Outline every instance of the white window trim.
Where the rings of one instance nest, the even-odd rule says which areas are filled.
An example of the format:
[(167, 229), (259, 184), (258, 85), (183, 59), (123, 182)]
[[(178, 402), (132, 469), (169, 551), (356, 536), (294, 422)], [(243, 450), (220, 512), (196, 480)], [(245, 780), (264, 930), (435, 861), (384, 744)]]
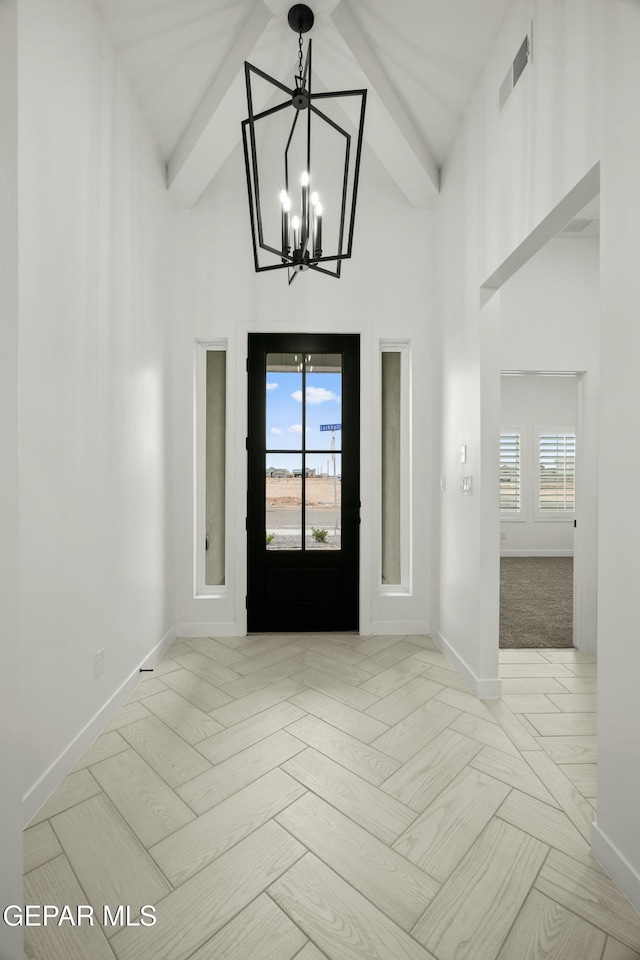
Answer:
[(534, 468), (535, 474), (535, 489), (534, 522), (555, 523), (574, 523), (576, 516), (575, 505), (573, 511), (567, 511), (559, 515), (546, 515), (540, 509), (540, 436), (548, 434), (570, 434), (576, 437), (575, 444), (577, 461), (577, 433), (575, 425), (570, 426), (566, 425), (536, 425), (535, 430)]
[(526, 485), (525, 481), (526, 469), (525, 436), (525, 429), (521, 426), (501, 426), (500, 431), (500, 435), (505, 434), (518, 434), (520, 439), (520, 507), (519, 511), (502, 511), (499, 506), (499, 513), (500, 523), (522, 523), (526, 522), (527, 518), (525, 514), (526, 500)]
[[(228, 597), (228, 585), (206, 585), (205, 580), (206, 483), (206, 417), (207, 353), (212, 350), (225, 352), (227, 356), (226, 422), (229, 426), (229, 363), (228, 340), (224, 339), (196, 341), (194, 356), (194, 484), (193, 496), (194, 510), (193, 556), (194, 566), (194, 598), (216, 599)], [(230, 499), (229, 468), (230, 459), (229, 442), (229, 428), (225, 432), (226, 441), (225, 512), (225, 525), (229, 531), (229, 503)], [(228, 550), (229, 536), (225, 540), (225, 580), (229, 581), (229, 555)]]
[[(401, 582), (397, 584), (382, 584), (382, 525), (379, 521), (378, 562), (378, 591), (380, 596), (412, 596), (412, 559), (413, 555), (412, 542), (412, 512), (413, 508), (412, 491), (412, 439), (413, 435), (411, 419), (412, 415), (411, 392), (411, 353), (409, 340), (392, 340), (380, 339), (379, 344), (378, 373), (378, 414), (377, 418), (378, 436), (378, 474), (380, 478), (382, 466), (380, 426), (382, 414), (381, 401), (382, 387), (381, 374), (382, 352), (400, 353), (401, 400), (400, 405), (401, 452), (400, 489), (400, 556)], [(380, 495), (378, 516), (381, 517), (382, 499)]]

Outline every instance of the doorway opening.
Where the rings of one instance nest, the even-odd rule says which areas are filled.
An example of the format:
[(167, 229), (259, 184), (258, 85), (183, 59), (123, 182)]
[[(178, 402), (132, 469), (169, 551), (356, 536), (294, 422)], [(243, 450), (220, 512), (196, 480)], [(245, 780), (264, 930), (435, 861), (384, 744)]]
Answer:
[(358, 335), (249, 334), (248, 371), (249, 375), (247, 531), (248, 564), (247, 625), (249, 632), (287, 631), (306, 632), (359, 630), (359, 339)]
[(574, 532), (576, 519), (576, 465), (578, 401), (577, 377), (575, 373), (532, 373), (503, 370), (501, 377), (500, 483), (500, 612), (499, 641), (501, 649), (573, 647), (573, 624)]
[(482, 343), (482, 370), (481, 374), (483, 487), (481, 492), (484, 529), (481, 552), (481, 589), (488, 602), (482, 608), (480, 632), (484, 655), (497, 666), (499, 643), (500, 554), (499, 451), (501, 420), (501, 372), (574, 374), (578, 394), (576, 424), (576, 525), (574, 529), (573, 642), (579, 654), (595, 655), (597, 643), (597, 570), (599, 343), (599, 164), (594, 166), (484, 283), (481, 289)]

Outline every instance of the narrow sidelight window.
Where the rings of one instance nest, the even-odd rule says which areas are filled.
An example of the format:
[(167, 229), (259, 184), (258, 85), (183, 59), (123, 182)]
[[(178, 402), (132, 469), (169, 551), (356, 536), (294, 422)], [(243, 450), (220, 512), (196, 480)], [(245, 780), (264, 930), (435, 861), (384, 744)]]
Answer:
[(225, 585), (225, 491), (226, 407), (226, 350), (207, 350), (206, 357), (206, 445), (205, 470), (205, 586)]
[(381, 345), (381, 389), (380, 393), (381, 411), (381, 587), (383, 593), (408, 593), (410, 589), (410, 522), (411, 500), (410, 475), (410, 446), (409, 345), (405, 343), (383, 343)]
[(399, 584), (401, 580), (401, 555), (400, 546), (401, 524), (401, 354), (396, 352), (383, 352), (381, 373), (382, 429), (382, 584)]
[(194, 597), (224, 597), (227, 593), (226, 489), (227, 485), (227, 460), (226, 453), (227, 431), (227, 341), (222, 339), (208, 342), (197, 341), (195, 347), (195, 410), (194, 455), (195, 483), (194, 514)]

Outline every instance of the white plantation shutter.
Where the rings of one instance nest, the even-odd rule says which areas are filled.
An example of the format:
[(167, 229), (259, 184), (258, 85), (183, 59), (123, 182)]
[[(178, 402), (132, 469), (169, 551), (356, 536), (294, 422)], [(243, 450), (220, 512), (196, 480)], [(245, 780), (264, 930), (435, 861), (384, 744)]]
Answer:
[(514, 431), (500, 434), (500, 514), (510, 514), (519, 513), (521, 509), (521, 437), (519, 432)]
[(549, 517), (566, 515), (575, 512), (575, 433), (540, 433), (539, 438), (539, 515)]

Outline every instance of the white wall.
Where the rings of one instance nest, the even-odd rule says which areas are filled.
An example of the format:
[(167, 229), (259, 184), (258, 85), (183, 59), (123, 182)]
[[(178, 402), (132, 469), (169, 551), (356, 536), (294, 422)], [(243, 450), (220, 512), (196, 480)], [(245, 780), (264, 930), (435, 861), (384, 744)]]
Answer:
[[(598, 819), (593, 848), (640, 911), (640, 830), (637, 823), (640, 804), (640, 700), (637, 686), (640, 675), (640, 645), (638, 641), (638, 544), (640, 540), (640, 511), (629, 495), (640, 479), (640, 451), (637, 441), (637, 420), (640, 407), (640, 289), (638, 221), (640, 217), (640, 102), (636, 94), (640, 86), (640, 63), (636, 52), (640, 44), (640, 5), (607, 1), (607, 25), (605, 33), (606, 71), (603, 157), (601, 258), (601, 293), (602, 315), (599, 535), (598, 629), (599, 633), (598, 702)], [(621, 449), (624, 453), (624, 469), (611, 470), (611, 464), (619, 461)]]
[(500, 550), (502, 556), (514, 556), (573, 555), (574, 519), (546, 521), (538, 519), (537, 500), (538, 452), (538, 431), (553, 429), (575, 432), (577, 419), (577, 386), (575, 377), (525, 376), (501, 376), (501, 431), (521, 430), (521, 512), (517, 519), (501, 519), (500, 528), (501, 537)]
[[(288, 287), (285, 272), (254, 274), (243, 159), (238, 147), (195, 207), (178, 214), (176, 296), (176, 505), (177, 620), (180, 633), (243, 633), (245, 629), (246, 555), (244, 520), (246, 513), (246, 453), (244, 443), (247, 426), (245, 356), (249, 330), (361, 333), (361, 494), (362, 631), (410, 633), (429, 628), (429, 478), (431, 361), (429, 348), (430, 300), (432, 293), (432, 222), (429, 213), (413, 210), (368, 149), (364, 149), (353, 259), (345, 263), (340, 281), (307, 272)], [(194, 598), (193, 407), (193, 360), (195, 340), (228, 339), (228, 358), (227, 541), (227, 590), (221, 598)], [(413, 562), (413, 595), (399, 598), (379, 595), (380, 499), (379, 339), (410, 339), (413, 376)]]
[[(17, 158), (17, 0), (0, 0), (0, 451), (0, 609), (2, 613), (2, 668), (0, 672), (0, 769), (3, 773), (0, 794), (0, 902), (3, 906), (22, 903), (22, 884), (21, 725), (19, 584), (18, 469), (18, 371)], [(19, 960), (23, 957), (21, 931), (8, 928), (3, 922), (0, 926), (0, 956), (5, 960)]]
[[(164, 168), (116, 60), (106, 31), (90, 0), (23, 0), (20, 5), (19, 48), (19, 90), (20, 316), (21, 604), (24, 678), (29, 692), (24, 713), (24, 782), (27, 818), (33, 813), (109, 717), (91, 721), (173, 627), (171, 377), (173, 214), (165, 189)], [(94, 677), (95, 652), (105, 649), (104, 676)]]
[[(433, 473), (456, 470), (457, 444), (465, 437), (479, 497), (441, 496), (436, 499), (434, 516), (441, 519), (438, 533), (439, 557), (434, 555), (433, 621), (454, 658), (480, 680), (495, 678), (497, 671), (494, 607), (484, 600), (497, 594), (497, 569), (485, 559), (498, 555), (495, 486), (496, 439), (480, 431), (499, 417), (497, 380), (500, 358), (497, 294), (482, 311), (482, 286), (601, 159), (602, 402), (599, 435), (600, 451), (598, 553), (599, 736), (601, 768), (597, 852), (628, 895), (640, 908), (640, 834), (636, 826), (640, 797), (640, 702), (635, 694), (640, 667), (637, 627), (636, 578), (640, 512), (619, 509), (640, 469), (640, 453), (632, 444), (628, 471), (610, 471), (613, 456), (634, 426), (640, 399), (638, 306), (640, 302), (637, 227), (640, 217), (640, 116), (637, 96), (640, 72), (636, 51), (640, 42), (640, 8), (623, 0), (515, 0), (463, 123), (463, 130), (443, 176), (443, 188), (437, 210), (439, 225), (439, 315), (441, 319), (442, 403), (439, 420), (441, 458)], [(497, 89), (532, 18), (534, 25), (534, 62), (523, 76), (500, 120), (496, 109)], [(488, 469), (490, 482), (482, 487)]]
[(580, 371), (597, 372), (599, 363), (600, 306), (599, 269), (599, 239), (558, 239), (549, 241), (501, 287), (500, 363), (503, 370)]
[[(461, 135), (443, 172), (441, 194), (437, 207), (439, 230), (437, 271), (442, 360), (439, 429), (440, 456), (433, 472), (459, 476), (459, 443), (468, 443), (467, 473), (474, 477), (474, 496), (462, 498), (457, 484), (447, 484), (447, 492), (436, 497), (434, 516), (438, 527), (433, 584), (433, 622), (443, 644), (479, 691), (491, 696), (497, 695), (497, 612), (485, 599), (498, 596), (499, 517), (495, 494), (497, 472), (489, 477), (498, 461), (496, 423), (499, 419), (500, 324), (498, 298), (482, 311), (481, 286), (576, 183), (598, 162), (599, 132), (591, 120), (597, 102), (601, 2), (591, 0), (514, 0), (464, 119)], [(497, 112), (497, 91), (519, 46), (534, 19), (534, 61), (523, 74), (501, 116)], [(483, 442), (481, 422), (488, 426)]]

